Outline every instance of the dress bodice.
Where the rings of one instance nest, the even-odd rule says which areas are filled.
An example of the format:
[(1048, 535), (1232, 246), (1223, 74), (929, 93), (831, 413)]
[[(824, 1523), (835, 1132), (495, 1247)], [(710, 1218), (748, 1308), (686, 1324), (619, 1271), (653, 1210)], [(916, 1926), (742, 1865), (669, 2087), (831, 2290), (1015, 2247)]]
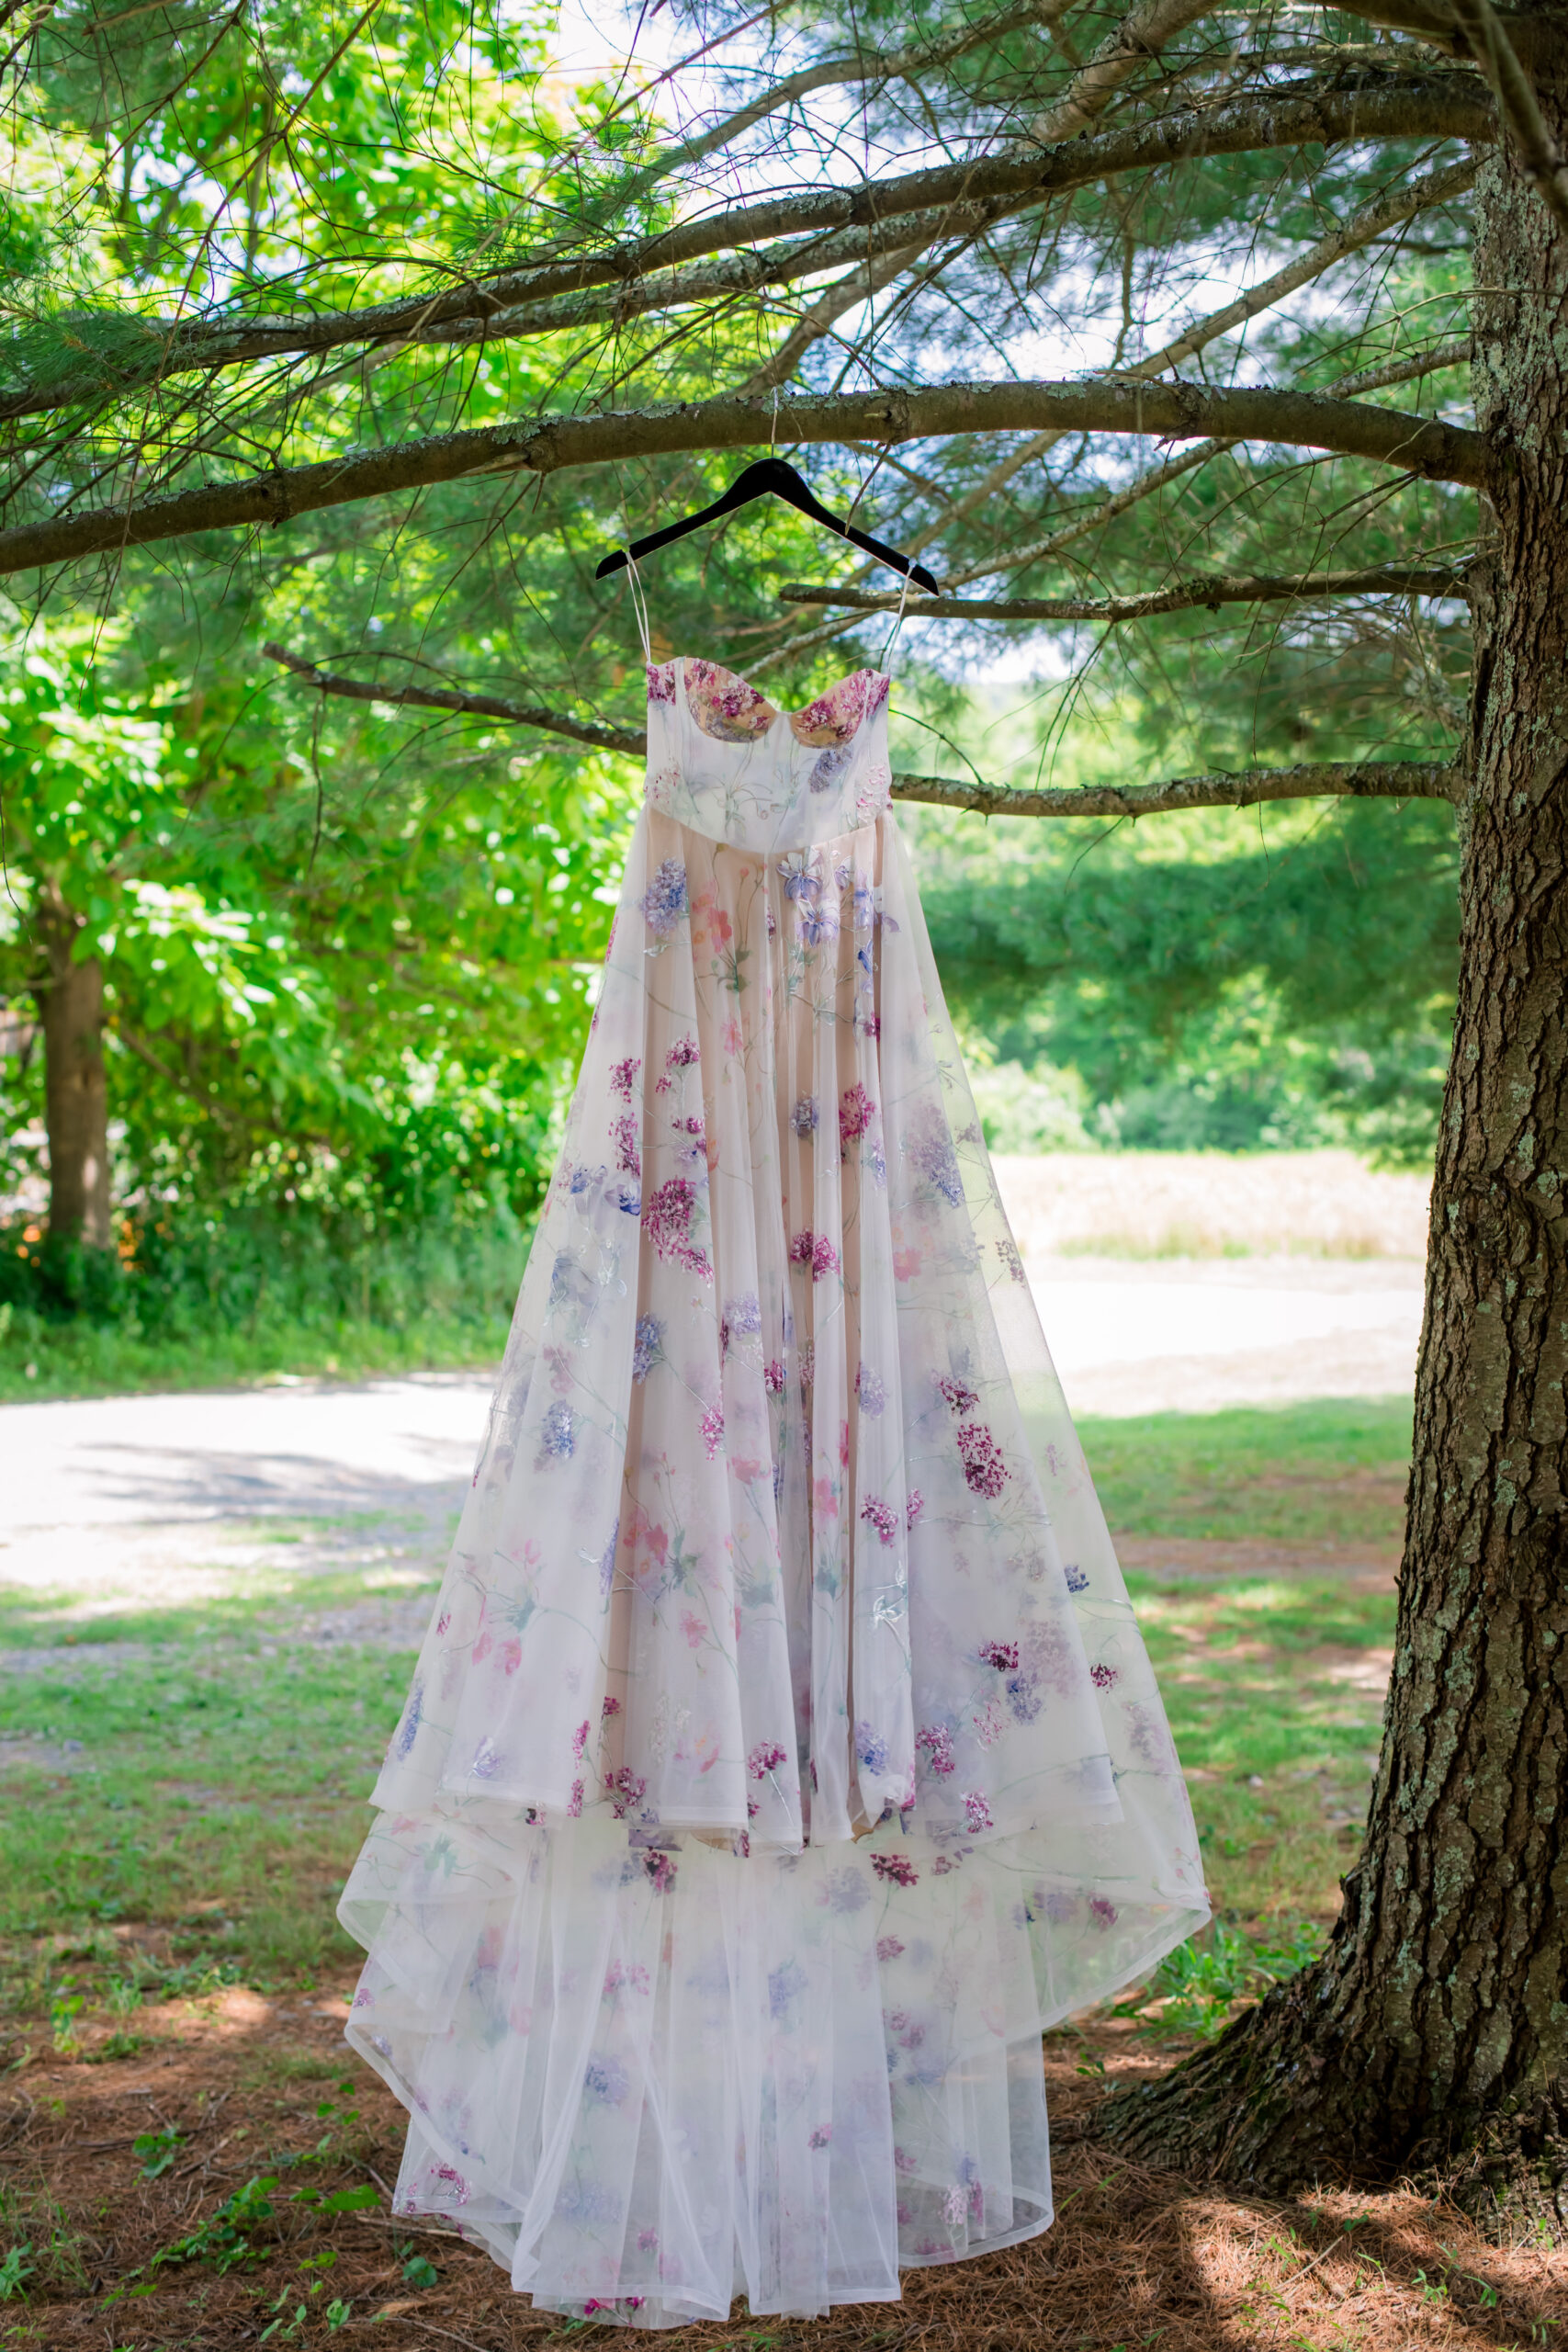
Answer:
[(800, 711), (782, 711), (745, 680), (711, 662), (678, 657), (648, 667), (648, 759), (646, 797), (649, 807), (711, 838), (765, 854), (801, 850), (873, 823), (891, 802), (886, 740), (887, 677), (873, 670), (853, 672)]

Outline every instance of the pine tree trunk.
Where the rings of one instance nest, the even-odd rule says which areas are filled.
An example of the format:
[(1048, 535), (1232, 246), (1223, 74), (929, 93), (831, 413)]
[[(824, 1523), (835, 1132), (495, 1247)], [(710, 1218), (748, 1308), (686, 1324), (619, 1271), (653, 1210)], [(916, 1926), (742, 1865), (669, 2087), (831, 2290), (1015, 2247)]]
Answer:
[[(1568, 2098), (1555, 2092), (1568, 2048), (1568, 1501), (1563, 1495), (1568, 1308), (1568, 242), (1514, 162), (1498, 154), (1480, 175), (1473, 363), (1477, 420), (1496, 451), (1472, 603), (1475, 650), (1463, 842), (1461, 968), (1452, 1055), (1437, 1157), (1395, 1661), (1367, 1838), (1325, 1958), (1158, 2086), (1111, 2103), (1104, 2127), (1119, 2146), (1152, 2160), (1285, 2188), (1317, 2177), (1416, 2167), (1446, 2177), (1478, 2219), (1508, 2210), (1568, 2216)], [(1568, 128), (1568, 58), (1537, 72), (1542, 105), (1561, 141)]]
[(107, 1091), (102, 1043), (104, 983), (101, 965), (96, 957), (73, 960), (80, 922), (55, 886), (50, 884), (39, 898), (39, 922), (48, 975), (36, 990), (44, 1036), (46, 1116), (51, 1182), (49, 1230), (51, 1239), (106, 1250), (112, 1241), (107, 1122)]

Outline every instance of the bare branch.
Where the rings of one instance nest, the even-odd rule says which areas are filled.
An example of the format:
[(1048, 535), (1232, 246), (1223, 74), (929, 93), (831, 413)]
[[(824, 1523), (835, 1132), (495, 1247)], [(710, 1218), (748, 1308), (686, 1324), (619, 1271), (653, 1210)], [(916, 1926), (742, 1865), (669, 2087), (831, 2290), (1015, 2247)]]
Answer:
[(892, 783), (895, 798), (994, 815), (1033, 817), (1137, 817), (1208, 807), (1248, 808), (1260, 802), (1316, 797), (1455, 798), (1461, 787), (1460, 770), (1438, 763), (1377, 762), (1325, 763), (1184, 777), (1145, 786), (1019, 789), (897, 773)]
[[(977, 579), (1051, 559), (1112, 521), (1137, 503), (1235, 446), (1231, 440), (1218, 437), (1149, 469), (1123, 488), (1039, 539), (974, 563), (948, 576), (944, 585), (949, 590)], [(1405, 382), (1469, 359), (1469, 343), (1451, 343), (1403, 361), (1372, 368), (1345, 378), (1335, 389), (1337, 397), (1352, 396)]]
[[(1437, 763), (1341, 763), (1196, 776), (1145, 786), (1022, 789), (903, 773), (892, 776), (892, 797), (989, 815), (1131, 817), (1203, 807), (1249, 807), (1260, 801), (1320, 797), (1455, 797), (1460, 788), (1460, 770)], [(328, 672), (269, 641), (261, 649), (321, 693), (361, 702), (417, 706), (509, 721), (639, 756), (647, 753), (644, 731), (596, 725), (488, 695), (420, 687), (387, 691)]]
[(1177, 337), (1126, 373), (1152, 377), (1194, 355), (1200, 349), (1321, 276), (1350, 254), (1424, 211), (1454, 199), (1472, 187), (1478, 165), (1469, 160), (1386, 192), (1365, 206), (1304, 254)]
[(1561, 227), (1568, 228), (1568, 163), (1541, 110), (1533, 87), (1490, 0), (1450, 0), (1454, 18), (1495, 96), (1522, 164)]
[(965, 28), (947, 40), (886, 52), (846, 52), (782, 77), (696, 138), (682, 138), (679, 146), (637, 181), (638, 192), (676, 168), (688, 168), (730, 144), (761, 121), (828, 86), (919, 80), (985, 43), (1032, 24), (1048, 24), (1064, 13), (1070, 0), (1031, 0), (1029, 5)]
[(646, 752), (645, 732), (613, 727), (493, 695), (444, 688), (382, 686), (325, 672), (310, 662), (294, 654), (275, 640), (267, 640), (260, 650), (322, 694), (369, 704), (420, 707), (531, 727), (560, 735), (591, 747), (637, 755)]
[[(1466, 568), (1382, 566), (1353, 571), (1293, 575), (1235, 574), (1195, 579), (1135, 595), (1100, 599), (1069, 598), (962, 599), (950, 596), (906, 598), (902, 608), (908, 616), (949, 619), (1074, 621), (1115, 625), (1194, 609), (1216, 609), (1227, 604), (1310, 601), (1349, 595), (1400, 594), (1431, 597), (1463, 596), (1466, 589)], [(787, 605), (885, 613), (899, 610), (898, 595), (853, 589), (785, 584), (777, 593)]]
[(1034, 146), (1052, 144), (1076, 136), (1098, 118), (1118, 88), (1168, 40), (1213, 10), (1218, 0), (1140, 0), (1075, 76), (1061, 98), (1030, 125), (1026, 137)]
[[(1496, 136), (1494, 103), (1472, 73), (1448, 70), (1416, 75), (1366, 75), (1290, 86), (1230, 105), (1180, 110), (1158, 120), (1067, 142), (1048, 153), (994, 156), (922, 170), (851, 187), (818, 187), (692, 219), (615, 251), (540, 261), (444, 290), (334, 313), (206, 321), (147, 319), (141, 363), (116, 363), (66, 380), (18, 388), (0, 401), (0, 417), (77, 405), (183, 372), (226, 368), (282, 354), (319, 354), (349, 344), (465, 345), (580, 322), (585, 312), (540, 313), (536, 306), (606, 286), (626, 290), (649, 276), (726, 252), (737, 254), (736, 272), (706, 290), (733, 291), (817, 268), (865, 260), (892, 245), (929, 242), (942, 233), (973, 234), (1011, 212), (1113, 175), (1222, 155), (1304, 145), (1435, 135), (1487, 143)], [(849, 230), (861, 232), (852, 247), (761, 251), (786, 238), (823, 239)], [(666, 282), (655, 304), (700, 297)]]
[(897, 249), (836, 280), (805, 313), (760, 369), (755, 370), (742, 390), (753, 395), (787, 382), (807, 351), (829, 333), (841, 315), (874, 297), (907, 267), (920, 249), (917, 246)]
[(1180, 380), (1150, 384), (1100, 381), (959, 383), (921, 389), (796, 396), (776, 406), (742, 394), (606, 414), (533, 419), (426, 437), (230, 482), (213, 483), (123, 506), (50, 518), (0, 532), (0, 575), (217, 529), (277, 525), (303, 514), (498, 470), (547, 476), (563, 469), (692, 451), (767, 447), (776, 436), (793, 443), (893, 442), (968, 434), (1076, 430), (1187, 439), (1212, 436), (1283, 444), (1366, 458), (1434, 480), (1480, 487), (1487, 478), (1492, 447), (1476, 431), (1309, 392), (1253, 387), (1209, 388)]
[[(1460, 58), (1477, 58), (1468, 33), (1442, 0), (1359, 0), (1358, 5), (1346, 10), (1370, 23), (1407, 33), (1446, 53)], [(1553, 54), (1560, 55), (1568, 26), (1568, 17), (1556, 8), (1524, 14), (1510, 9), (1495, 12), (1517, 56), (1527, 64), (1543, 62)]]

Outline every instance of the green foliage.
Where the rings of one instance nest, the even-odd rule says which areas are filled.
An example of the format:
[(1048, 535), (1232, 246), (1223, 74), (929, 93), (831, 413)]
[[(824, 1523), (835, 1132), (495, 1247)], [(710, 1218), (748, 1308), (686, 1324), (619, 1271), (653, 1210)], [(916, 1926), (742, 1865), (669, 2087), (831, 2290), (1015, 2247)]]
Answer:
[[(1325, 1935), (1319, 1924), (1306, 1919), (1289, 1931), (1275, 1928), (1264, 1937), (1254, 1937), (1217, 1917), (1197, 1937), (1174, 1950), (1159, 1965), (1145, 1998), (1153, 1997), (1163, 2004), (1156, 2024), (1157, 2031), (1215, 2038), (1225, 2028), (1240, 2005), (1259, 1997), (1269, 1987), (1299, 1973), (1322, 1949)], [(1126, 2005), (1135, 2014), (1137, 2005)]]
[(952, 820), (922, 817), (919, 835), (923, 897), (933, 942), (957, 1018), (999, 1061), (1066, 1071), (1084, 1090), (1086, 1135), (1102, 1144), (1156, 1149), (1293, 1148), (1348, 1143), (1382, 1164), (1417, 1167), (1429, 1161), (1446, 1063), (1458, 942), (1457, 843), (1447, 807), (1348, 802), (1310, 815), (1270, 813), (1262, 842), (1257, 820), (1166, 818), (1107, 840), (1035, 823), (976, 844)]

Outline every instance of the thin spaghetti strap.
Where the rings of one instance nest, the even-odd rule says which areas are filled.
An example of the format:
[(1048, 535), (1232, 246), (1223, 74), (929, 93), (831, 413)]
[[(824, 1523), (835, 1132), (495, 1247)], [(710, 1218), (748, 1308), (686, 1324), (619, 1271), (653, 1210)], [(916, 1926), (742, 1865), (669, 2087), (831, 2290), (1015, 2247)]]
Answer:
[(652, 667), (653, 659), (646, 599), (636, 562), (627, 549), (627, 570), (634, 607), (646, 662)]
[(907, 571), (903, 579), (898, 606), (894, 623), (880, 660), (878, 666), (883, 674), (889, 675), (892, 653), (903, 624), (909, 585), (909, 578)]

